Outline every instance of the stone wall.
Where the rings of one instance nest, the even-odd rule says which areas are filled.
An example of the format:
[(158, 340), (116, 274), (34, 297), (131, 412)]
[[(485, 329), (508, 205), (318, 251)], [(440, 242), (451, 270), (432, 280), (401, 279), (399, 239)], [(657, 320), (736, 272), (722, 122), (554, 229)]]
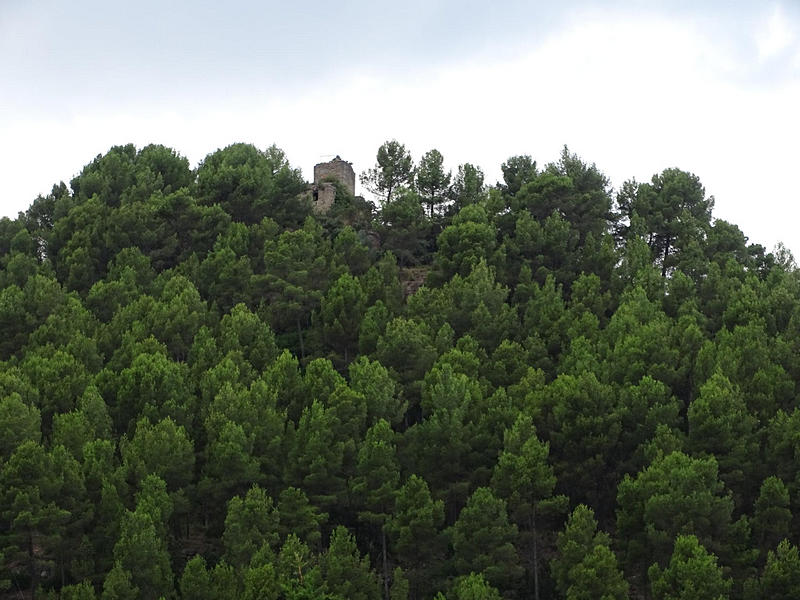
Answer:
[(334, 178), (343, 184), (350, 194), (355, 195), (355, 174), (351, 163), (343, 160), (337, 155), (331, 162), (315, 164), (314, 171), (314, 184), (319, 185), (323, 183), (326, 178)]
[(318, 214), (326, 214), (335, 201), (336, 193), (336, 188), (332, 183), (326, 182), (321, 183), (316, 183), (312, 185), (313, 211)]

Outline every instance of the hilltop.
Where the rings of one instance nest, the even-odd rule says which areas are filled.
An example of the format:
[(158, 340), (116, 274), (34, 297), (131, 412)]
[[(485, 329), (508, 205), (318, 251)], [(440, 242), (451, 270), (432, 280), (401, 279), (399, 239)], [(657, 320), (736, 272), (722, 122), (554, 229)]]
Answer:
[(337, 157), (344, 180), (324, 170), (309, 184), (279, 148), (235, 144), (209, 154), (194, 171), (177, 151), (161, 146), (118, 146), (92, 160), (70, 183), (59, 183), (15, 219), (0, 219), (0, 586), (52, 598), (483, 598), (797, 598), (800, 497), (797, 391), (800, 383), (800, 277), (789, 251), (750, 244), (739, 226), (713, 217), (714, 202), (696, 175), (673, 167), (613, 191), (601, 170), (565, 149), (555, 162), (539, 165), (531, 156), (512, 156), (502, 166), (503, 182), (487, 186), (481, 167), (467, 163), (448, 173), (440, 153), (431, 149), (416, 162), (400, 142), (388, 141), (359, 178), (376, 203), (355, 195), (355, 172)]

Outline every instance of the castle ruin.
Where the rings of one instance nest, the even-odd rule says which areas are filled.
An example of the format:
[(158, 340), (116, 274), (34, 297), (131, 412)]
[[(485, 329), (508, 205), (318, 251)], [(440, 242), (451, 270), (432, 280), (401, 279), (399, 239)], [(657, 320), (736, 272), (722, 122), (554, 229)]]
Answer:
[(314, 180), (310, 190), (314, 212), (320, 214), (327, 213), (335, 201), (336, 193), (336, 187), (331, 180), (339, 182), (351, 195), (355, 195), (355, 173), (350, 162), (345, 161), (338, 156), (329, 162), (315, 164), (314, 169)]

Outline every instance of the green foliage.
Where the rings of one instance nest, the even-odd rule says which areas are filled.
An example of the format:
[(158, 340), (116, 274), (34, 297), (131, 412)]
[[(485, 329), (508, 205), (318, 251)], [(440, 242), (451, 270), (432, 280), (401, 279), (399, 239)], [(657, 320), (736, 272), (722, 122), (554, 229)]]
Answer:
[(638, 185), (631, 200), (627, 198), (620, 208), (632, 215), (631, 220), (636, 217), (641, 219), (647, 233), (647, 241), (652, 251), (655, 262), (661, 266), (662, 277), (681, 260), (687, 260), (693, 245), (699, 242), (710, 225), (711, 213), (714, 203), (713, 198), (706, 198), (704, 189), (696, 175), (675, 169), (667, 169), (660, 174), (653, 176), (651, 183)]
[(209, 205), (218, 204), (236, 221), (252, 224), (260, 222), (266, 215), (285, 225), (298, 225), (311, 207), (301, 205), (294, 199), (305, 187), (299, 171), (291, 168), (283, 152), (274, 145), (262, 152), (250, 144), (234, 144), (209, 155), (204, 159), (197, 171), (197, 194), (202, 203)]
[(365, 439), (358, 453), (356, 469), (356, 477), (352, 480), (351, 489), (365, 509), (359, 516), (365, 521), (384, 523), (391, 513), (394, 502), (395, 493), (399, 485), (400, 474), (394, 441), (395, 436), (387, 422), (381, 419), (367, 431)]
[(405, 146), (394, 140), (384, 142), (378, 150), (375, 166), (362, 173), (360, 180), (367, 189), (381, 198), (382, 204), (391, 202), (393, 193), (400, 186), (409, 184), (413, 181), (414, 171), (413, 162), (410, 154), (406, 151)]
[(0, 455), (6, 460), (19, 445), (26, 441), (40, 442), (41, 434), (41, 420), (39, 410), (34, 406), (27, 406), (22, 400), (18, 393), (14, 393), (0, 400)]
[(95, 600), (96, 596), (94, 588), (90, 581), (85, 580), (77, 584), (65, 586), (61, 588), (61, 597), (65, 600)]
[(687, 412), (689, 434), (688, 439), (688, 448), (697, 455), (712, 455), (716, 457), (720, 468), (720, 476), (728, 487), (742, 495), (748, 500), (753, 496), (754, 480), (753, 472), (748, 472), (748, 458), (758, 452), (758, 442), (754, 435), (757, 421), (748, 411), (743, 398), (737, 389), (723, 375), (715, 374), (700, 388), (700, 395), (690, 405)]
[(513, 589), (517, 584), (522, 574), (518, 556), (514, 546), (517, 536), (517, 527), (508, 520), (505, 501), (495, 497), (488, 488), (479, 488), (472, 494), (453, 527), (452, 540), (454, 553), (453, 566), (457, 574), (479, 573), (485, 576), (488, 582), (503, 590)]
[(401, 421), (406, 410), (407, 405), (396, 391), (396, 386), (385, 367), (379, 361), (372, 361), (363, 356), (349, 365), (350, 386), (354, 391), (364, 396), (367, 402), (367, 423), (370, 427), (382, 419), (386, 420), (391, 424), (396, 424)]
[(511, 157), (505, 162), (501, 166), (504, 182), (503, 191), (512, 196), (516, 194), (525, 184), (533, 180), (537, 175), (537, 169), (536, 162), (528, 155), (519, 155)]
[(800, 410), (795, 407), (800, 371), (800, 279), (794, 259), (781, 244), (769, 254), (735, 225), (712, 217), (713, 200), (693, 174), (669, 168), (645, 183), (625, 182), (612, 200), (608, 178), (595, 166), (567, 150), (543, 168), (529, 155), (512, 156), (501, 167), (503, 181), (489, 186), (480, 167), (465, 162), (450, 175), (438, 150), (425, 153), (416, 171), (404, 146), (388, 141), (362, 179), (381, 199), (380, 210), (337, 185), (336, 203), (327, 214), (312, 213), (307, 184), (279, 149), (236, 144), (209, 154), (194, 172), (180, 153), (162, 146), (115, 146), (89, 163), (69, 185), (57, 184), (15, 219), (0, 218), (0, 586), (27, 596), (78, 598), (239, 598), (331, 599), (356, 598), (618, 598), (651, 594), (657, 598), (796, 597), (798, 514), (800, 510)]
[(70, 353), (48, 346), (27, 354), (20, 366), (23, 372), (30, 381), (34, 382), (39, 392), (43, 429), (47, 432), (51, 430), (53, 414), (60, 412), (67, 412), (73, 408), (89, 382), (89, 375), (85, 367)]
[(325, 341), (342, 355), (345, 363), (349, 363), (349, 357), (356, 353), (358, 340), (358, 334), (365, 307), (366, 297), (360, 284), (355, 278), (348, 274), (343, 274), (335, 281), (321, 301), (320, 310), (320, 317)]
[(667, 567), (662, 570), (657, 564), (653, 564), (648, 571), (653, 596), (654, 600), (687, 600), (694, 599), (723, 600), (728, 597), (731, 581), (723, 575), (723, 571), (717, 564), (717, 558), (703, 547), (694, 535), (681, 535), (676, 538), (673, 552)]
[(570, 600), (597, 598), (623, 600), (628, 597), (628, 585), (617, 565), (616, 557), (610, 549), (610, 537), (603, 532), (598, 532), (593, 511), (584, 505), (579, 505), (569, 517), (564, 532), (559, 533), (557, 542), (558, 556), (552, 561), (552, 570), (557, 589), (566, 598)]
[(381, 212), (381, 225), (380, 230), (382, 246), (396, 256), (399, 264), (403, 266), (417, 265), (428, 260), (432, 243), (430, 238), (431, 224), (425, 216), (421, 198), (412, 190), (401, 189), (396, 196), (383, 204)]
[(110, 570), (103, 583), (103, 592), (102, 596), (103, 600), (134, 600), (140, 597), (140, 589), (133, 584), (131, 572), (122, 567), (121, 562), (116, 562), (114, 567)]
[(409, 583), (403, 572), (402, 568), (398, 567), (394, 570), (392, 577), (391, 592), (390, 590), (389, 600), (408, 600), (409, 596)]
[(236, 496), (229, 501), (223, 538), (228, 563), (235, 567), (242, 567), (248, 564), (256, 551), (265, 544), (274, 550), (277, 550), (279, 538), (279, 516), (273, 505), (273, 500), (259, 486), (253, 486), (244, 497)]
[(280, 597), (280, 588), (274, 568), (271, 564), (257, 566), (251, 566), (245, 571), (244, 578), (244, 588), (242, 598), (246, 600), (278, 600)]
[(501, 596), (498, 590), (490, 585), (481, 574), (472, 573), (464, 577), (459, 578), (453, 590), (453, 597), (459, 600), (500, 600)]
[(788, 536), (792, 517), (789, 493), (783, 481), (779, 477), (771, 476), (763, 481), (759, 494), (754, 504), (753, 532), (758, 545), (762, 553), (769, 549), (776, 547), (779, 542)]
[(423, 288), (409, 300), (409, 312), (421, 320), (427, 321), (435, 332), (447, 322), (458, 337), (468, 334), (475, 338), (486, 350), (492, 350), (498, 346), (502, 339), (509, 337), (517, 324), (516, 314), (506, 302), (509, 290), (497, 282), (496, 277), (484, 260), (477, 262), (466, 277), (456, 275), (440, 288)]
[(182, 598), (194, 598), (200, 600), (211, 600), (212, 596), (210, 588), (211, 584), (211, 578), (206, 566), (206, 561), (201, 555), (195, 555), (186, 564), (180, 579), (179, 587)]
[(430, 283), (435, 285), (448, 281), (456, 274), (466, 277), (478, 264), (481, 260), (486, 261), (491, 257), (496, 245), (494, 228), (489, 224), (487, 213), (481, 205), (467, 205), (453, 219), (452, 224), (445, 228), (437, 239), (437, 252), (433, 271), (430, 277)]
[(481, 168), (469, 163), (464, 163), (458, 167), (451, 189), (451, 196), (453, 200), (453, 210), (457, 212), (466, 206), (479, 203), (484, 199), (486, 191), (484, 183), (484, 174)]
[(321, 563), (322, 571), (328, 589), (338, 597), (356, 600), (377, 600), (379, 596), (378, 581), (370, 569), (368, 557), (361, 557), (354, 538), (344, 527), (340, 526), (333, 530), (327, 552), (322, 556)]
[(379, 362), (390, 370), (394, 378), (407, 389), (410, 397), (414, 397), (414, 392), (418, 392), (419, 386), (416, 382), (420, 382), (435, 359), (436, 351), (427, 328), (422, 323), (412, 320), (399, 317), (388, 322), (385, 332), (378, 340), (375, 355)]
[(443, 158), (439, 150), (433, 149), (424, 154), (416, 171), (416, 185), (424, 203), (429, 207), (429, 216), (433, 220), (435, 210), (445, 201), (451, 178), (451, 172), (445, 173), (443, 167)]
[(289, 535), (295, 535), (303, 542), (313, 548), (318, 548), (321, 540), (321, 533), (320, 528), (327, 520), (329, 516), (325, 513), (321, 513), (311, 504), (303, 491), (294, 487), (289, 487), (281, 492), (278, 502), (277, 513), (279, 520), (279, 530), (281, 539), (285, 541)]
[(190, 418), (193, 411), (193, 399), (187, 387), (188, 370), (184, 364), (172, 361), (160, 353), (143, 353), (135, 357), (131, 365), (123, 370), (115, 377), (116, 395), (112, 408), (118, 430), (133, 431), (133, 426), (143, 415), (154, 422), (169, 419), (185, 427), (190, 424)]
[(305, 350), (302, 329), (309, 323), (312, 312), (318, 308), (321, 299), (330, 282), (339, 276), (339, 268), (330, 263), (330, 241), (325, 239), (320, 225), (308, 217), (301, 228), (294, 231), (285, 231), (275, 240), (265, 242), (263, 259), (266, 266), (266, 273), (253, 276), (253, 293), (263, 297), (263, 308), (275, 333), (282, 334), (296, 331), (298, 349), (304, 358)]
[(287, 473), (287, 480), (307, 493), (311, 501), (317, 506), (324, 509), (334, 506), (342, 499), (346, 489), (343, 467), (345, 441), (337, 439), (334, 429), (337, 424), (331, 409), (325, 409), (319, 401), (314, 400), (310, 407), (304, 409), (298, 425), (293, 445), (288, 456)]
[(556, 480), (548, 460), (549, 446), (538, 439), (532, 422), (529, 416), (521, 414), (517, 418), (512, 427), (505, 432), (503, 447), (493, 473), (492, 486), (500, 497), (507, 500), (511, 516), (520, 529), (520, 541), (517, 547), (525, 551), (525, 559), (529, 564), (528, 568), (532, 575), (535, 596), (539, 595), (539, 556), (541, 541), (544, 520), (553, 513), (557, 513), (567, 503), (564, 496), (553, 496)]
[(371, 268), (370, 252), (354, 229), (348, 225), (343, 228), (336, 236), (333, 242), (333, 253), (342, 263), (346, 265), (350, 273), (355, 276), (361, 276)]
[(209, 443), (206, 449), (207, 456), (199, 484), (199, 490), (204, 496), (204, 506), (213, 515), (218, 515), (227, 499), (238, 493), (244, 493), (250, 483), (258, 478), (258, 464), (252, 454), (253, 440), (246, 433), (243, 427), (237, 423), (223, 418), (217, 435)]
[(232, 352), (241, 352), (245, 359), (256, 372), (261, 372), (274, 361), (278, 353), (273, 334), (268, 325), (261, 320), (258, 315), (249, 310), (244, 304), (238, 304), (231, 309), (229, 314), (224, 315), (220, 322), (220, 332), (219, 337), (221, 344), (220, 351), (225, 354)]
[(790, 415), (781, 410), (771, 419), (766, 428), (766, 461), (772, 472), (786, 484), (790, 498), (793, 515), (800, 498), (800, 481), (797, 477), (795, 466), (800, 458), (800, 441), (796, 437), (797, 425), (800, 420), (800, 410), (795, 409)]
[(124, 515), (119, 539), (114, 547), (114, 558), (121, 570), (130, 574), (130, 580), (125, 576), (117, 576), (125, 579), (122, 584), (123, 594), (127, 594), (133, 589), (138, 588), (138, 597), (156, 600), (162, 596), (170, 596), (173, 592), (173, 576), (165, 541), (158, 533), (156, 525), (150, 515), (145, 510), (137, 508), (134, 512), (128, 512)]
[(782, 599), (796, 598), (800, 591), (800, 558), (797, 547), (793, 545), (787, 540), (782, 540), (774, 551), (769, 552), (766, 565), (760, 581), (760, 591), (763, 597)]
[(167, 526), (173, 511), (173, 503), (168, 494), (165, 482), (158, 475), (150, 474), (141, 482), (140, 489), (136, 495), (136, 509), (148, 515), (156, 528), (158, 535), (162, 538), (166, 539), (167, 533)]
[(677, 535), (692, 533), (707, 547), (724, 550), (732, 533), (731, 520), (733, 502), (718, 478), (718, 468), (715, 458), (694, 459), (678, 451), (657, 458), (634, 478), (626, 477), (618, 487), (617, 529), (626, 549), (626, 564), (631, 567), (648, 565), (654, 562), (666, 565), (672, 543)]
[[(444, 509), (442, 500), (434, 501), (427, 483), (424, 479), (412, 474), (396, 494), (394, 510), (391, 519), (387, 525), (387, 531), (390, 538), (392, 553), (400, 563), (408, 575), (411, 590), (420, 593), (429, 589), (429, 573), (432, 569), (434, 561), (440, 558), (443, 552), (441, 531), (444, 523)], [(426, 543), (422, 545), (417, 544), (419, 539), (425, 539)]]
[[(580, 490), (578, 494), (572, 493), (574, 499), (588, 502), (594, 505), (602, 505), (614, 483), (612, 472), (603, 466), (613, 463), (613, 457), (622, 431), (620, 410), (617, 405), (613, 387), (600, 382), (593, 373), (586, 373), (579, 376), (561, 375), (549, 385), (533, 395), (532, 401), (533, 421), (542, 439), (549, 442), (555, 474), (564, 493)], [(605, 479), (597, 474), (605, 472)]]
[(142, 480), (149, 474), (156, 474), (166, 482), (170, 490), (175, 490), (185, 486), (192, 480), (195, 457), (194, 449), (184, 429), (168, 417), (153, 425), (146, 417), (137, 423), (135, 434), (131, 440), (123, 440), (120, 447), (123, 460), (130, 477), (136, 481)]

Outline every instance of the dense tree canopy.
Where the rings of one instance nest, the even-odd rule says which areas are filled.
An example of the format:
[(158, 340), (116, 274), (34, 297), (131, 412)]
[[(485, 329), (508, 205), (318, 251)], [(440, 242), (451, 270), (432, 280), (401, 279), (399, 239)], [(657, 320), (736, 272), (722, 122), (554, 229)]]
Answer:
[(117, 146), (91, 161), (69, 184), (59, 183), (15, 219), (0, 219), (0, 590), (47, 598), (475, 599), (482, 598), (796, 598), (800, 587), (800, 406), (800, 273), (785, 247), (768, 254), (733, 224), (712, 218), (713, 202), (697, 176), (673, 167), (614, 191), (600, 169), (565, 149), (554, 163), (513, 155), (502, 166), (503, 181), (489, 186), (480, 167), (466, 162), (450, 171), (438, 149), (423, 153), (416, 167), (405, 145), (389, 140), (361, 180), (381, 200), (377, 207), (338, 188), (335, 206), (326, 214), (312, 212), (302, 175), (278, 148), (236, 144), (209, 154), (194, 171), (183, 156), (165, 146)]

